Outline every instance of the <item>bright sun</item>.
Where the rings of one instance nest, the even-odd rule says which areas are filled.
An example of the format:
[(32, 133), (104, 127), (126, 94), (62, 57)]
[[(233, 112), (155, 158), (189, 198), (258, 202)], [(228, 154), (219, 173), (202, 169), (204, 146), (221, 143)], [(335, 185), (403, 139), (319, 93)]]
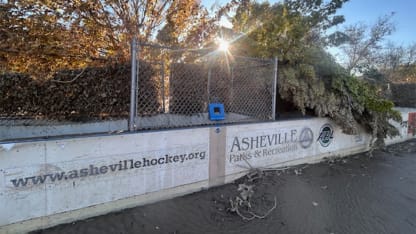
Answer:
[(219, 38), (218, 41), (219, 43), (218, 50), (225, 52), (228, 51), (229, 47), (229, 42), (223, 39)]

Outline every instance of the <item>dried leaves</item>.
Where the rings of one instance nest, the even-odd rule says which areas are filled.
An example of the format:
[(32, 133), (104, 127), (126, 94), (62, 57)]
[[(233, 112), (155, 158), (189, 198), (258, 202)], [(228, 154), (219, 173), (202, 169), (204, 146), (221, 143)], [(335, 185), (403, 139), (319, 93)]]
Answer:
[[(123, 118), (128, 116), (130, 101), (130, 66), (121, 64), (117, 64), (101, 68), (91, 68), (75, 71), (63, 71), (55, 75), (52, 80), (46, 81), (35, 80), (28, 76), (17, 74), (6, 74), (0, 75), (0, 92), (3, 96), (0, 100), (0, 115), (3, 117), (13, 117), (83, 121), (99, 119), (118, 118)], [(140, 65), (142, 69), (140, 75), (142, 80), (139, 85), (140, 94), (139, 95), (139, 100), (143, 105), (138, 111), (140, 115), (149, 115), (158, 113), (161, 106), (160, 98), (158, 95), (158, 81), (155, 77), (152, 67), (142, 61)]]
[(189, 0), (177, 1), (171, 0), (163, 1), (139, 0), (121, 1), (113, 0), (67, 1), (61, 0), (51, 1), (17, 0), (10, 4), (6, 3), (0, 5), (0, 37), (2, 42), (0, 46), (0, 71), (23, 73), (29, 74), (38, 78), (50, 78), (54, 73), (63, 69), (77, 69), (89, 66), (102, 65), (102, 60), (115, 59), (122, 63), (129, 59), (129, 45), (132, 37), (138, 37), (142, 43), (156, 39), (160, 31), (164, 36), (159, 37), (162, 43), (171, 44), (186, 42), (196, 45), (208, 37), (212, 30), (213, 21), (198, 1)]

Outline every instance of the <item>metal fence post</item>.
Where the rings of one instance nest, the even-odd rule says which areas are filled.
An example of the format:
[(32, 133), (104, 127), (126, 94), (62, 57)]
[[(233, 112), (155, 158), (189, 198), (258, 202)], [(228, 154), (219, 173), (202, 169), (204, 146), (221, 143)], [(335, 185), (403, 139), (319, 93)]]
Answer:
[(207, 86), (207, 105), (209, 105), (210, 101), (210, 90), (211, 74), (211, 67), (212, 66), (208, 65), (209, 67), (208, 71)]
[(137, 62), (137, 42), (135, 36), (132, 40), (131, 45), (131, 86), (130, 103), (129, 124), (129, 131), (134, 131), (136, 127), (135, 121), (135, 117), (137, 113), (137, 83), (137, 66), (136, 68)]
[(162, 103), (163, 113), (166, 113), (166, 109), (165, 92), (165, 63), (163, 60), (161, 63), (161, 69), (162, 85)]
[(273, 86), (272, 105), (272, 119), (275, 120), (276, 120), (276, 106), (277, 90), (277, 86), (278, 68), (278, 59), (276, 56), (274, 59), (274, 69)]
[(229, 104), (230, 108), (234, 107), (233, 106), (234, 100), (234, 67), (231, 65), (230, 69), (231, 83), (230, 99)]
[(136, 42), (136, 57), (135, 55), (136, 61), (136, 67), (135, 86), (135, 100), (134, 111), (134, 115), (135, 121), (134, 122), (136, 130), (137, 128), (140, 123), (136, 122), (136, 118), (138, 117), (138, 101), (139, 91), (140, 73), (139, 75), (140, 69), (140, 48), (141, 50), (140, 44)]

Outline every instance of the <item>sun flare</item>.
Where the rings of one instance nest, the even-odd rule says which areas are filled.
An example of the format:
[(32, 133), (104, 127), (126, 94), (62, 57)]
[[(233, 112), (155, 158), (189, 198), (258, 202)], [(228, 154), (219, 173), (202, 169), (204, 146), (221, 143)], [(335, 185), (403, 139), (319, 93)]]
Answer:
[(229, 47), (230, 43), (229, 45), (229, 42), (221, 38), (219, 38), (218, 41), (218, 50), (225, 52), (228, 51)]

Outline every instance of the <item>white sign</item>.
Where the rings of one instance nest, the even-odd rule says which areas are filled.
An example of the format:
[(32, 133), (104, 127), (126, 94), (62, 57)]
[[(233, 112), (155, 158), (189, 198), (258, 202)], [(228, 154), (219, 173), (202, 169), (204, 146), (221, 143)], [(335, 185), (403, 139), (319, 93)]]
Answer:
[[(77, 138), (69, 140), (49, 141), (35, 143), (22, 143), (7, 151), (0, 151), (0, 203), (2, 207), (0, 214), (0, 226), (28, 219), (77, 209), (116, 200), (206, 180), (208, 179), (209, 157), (208, 129), (196, 129), (192, 130), (168, 131), (163, 132), (87, 138)], [(36, 148), (41, 151), (32, 151), (36, 156), (28, 154), (30, 148)], [(36, 157), (38, 160), (29, 160)]]
[(369, 140), (368, 134), (361, 134), (358, 143), (356, 136), (343, 134), (342, 130), (326, 119), (320, 118), (294, 121), (255, 124), (240, 126), (231, 126), (227, 128), (226, 159), (226, 173), (227, 175), (244, 171), (253, 168), (266, 168), (281, 163), (289, 162), (308, 157), (310, 158), (320, 156), (324, 157), (329, 156), (336, 152), (347, 154), (356, 150), (364, 149)]
[(244, 128), (232, 127), (227, 128), (226, 160), (226, 174), (234, 173), (246, 170), (252, 167), (255, 168), (264, 167), (278, 163), (298, 158), (305, 157), (316, 149), (317, 145), (317, 133), (316, 129), (312, 128), (307, 125), (284, 123), (282, 124), (278, 123), (248, 125)]

